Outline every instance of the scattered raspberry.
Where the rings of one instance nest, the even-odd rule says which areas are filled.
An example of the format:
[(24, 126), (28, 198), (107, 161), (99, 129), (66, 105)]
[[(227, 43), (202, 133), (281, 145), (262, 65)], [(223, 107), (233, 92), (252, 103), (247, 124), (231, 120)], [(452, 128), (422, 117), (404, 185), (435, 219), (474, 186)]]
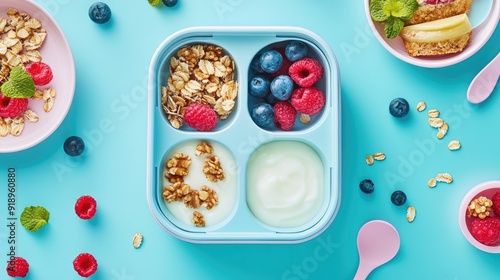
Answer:
[(292, 64), (292, 63), (285, 55), (285, 48), (280, 48), (278, 49), (274, 49), (277, 51), (281, 54), (283, 58), (283, 62), (281, 68), (277, 71), (273, 73), (270, 74), (274, 77), (276, 77), (282, 75), (289, 75), (289, 68)]
[(299, 88), (293, 91), (291, 98), (291, 105), (299, 112), (304, 114), (313, 115), (321, 111), (324, 106), (326, 102), (325, 95), (317, 88)]
[(495, 214), (496, 215), (500, 217), (500, 191), (494, 194), (492, 198), (493, 205), (492, 207)]
[(209, 107), (209, 106), (201, 104), (202, 103), (193, 102), (186, 108), (184, 114), (183, 118), (187, 125), (196, 129), (196, 130), (204, 132), (211, 131), (216, 127), (218, 118), (214, 110)]
[(285, 131), (287, 131), (291, 130), (294, 124), (296, 117), (296, 111), (292, 105), (289, 102), (285, 101), (278, 101), (274, 106), (275, 118), (275, 122), (277, 126), (281, 129)]
[(75, 270), (80, 276), (84, 277), (88, 277), (92, 275), (97, 271), (98, 265), (97, 261), (94, 257), (94, 256), (88, 253), (81, 253), (74, 259), (73, 264)]
[(485, 245), (491, 246), (492, 245), (497, 245), (500, 241), (500, 217), (487, 217), (484, 219), (473, 219), (470, 225), (470, 230), (471, 234), (476, 240)]
[(316, 60), (311, 58), (306, 57), (293, 63), (289, 69), (289, 74), (293, 81), (302, 87), (310, 87), (314, 85), (318, 81), (322, 78), (323, 74), (323, 68), (320, 63)]
[(20, 277), (24, 278), (27, 274), (29, 270), (29, 265), (27, 261), (24, 258), (20, 257), (14, 257), (14, 259), (8, 262), (7, 261), (7, 265), (6, 270), (8, 275), (12, 277)]
[(5, 97), (1, 92), (0, 95), (0, 117), (11, 118), (13, 118), (23, 114), (27, 107), (28, 103), (28, 98), (13, 98)]
[(96, 201), (93, 197), (86, 195), (87, 196), (82, 196), (76, 201), (75, 206), (75, 213), (82, 219), (87, 220), (92, 218), (95, 214), (97, 209), (97, 205)]
[(43, 86), (49, 83), (50, 83), (53, 78), (52, 70), (51, 70), (50, 66), (42, 62), (36, 62), (31, 64), (26, 67), (26, 72), (30, 74), (36, 86)]

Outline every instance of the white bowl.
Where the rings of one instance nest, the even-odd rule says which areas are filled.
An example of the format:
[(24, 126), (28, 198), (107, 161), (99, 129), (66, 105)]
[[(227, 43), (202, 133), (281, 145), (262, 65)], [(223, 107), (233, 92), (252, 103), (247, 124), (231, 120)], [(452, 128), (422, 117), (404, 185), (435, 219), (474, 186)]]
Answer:
[(472, 188), (464, 197), (460, 205), (458, 213), (458, 222), (461, 230), (465, 238), (475, 247), (483, 251), (490, 253), (500, 253), (500, 245), (492, 246), (488, 246), (481, 243), (476, 240), (471, 234), (469, 228), (471, 218), (467, 218), (467, 208), (472, 200), (481, 196), (484, 196), (491, 199), (491, 198), (496, 192), (500, 191), (500, 181), (487, 181), (489, 182), (484, 182)]
[[(374, 22), (370, 15), (369, 4), (371, 0), (365, 0), (365, 13), (369, 24), (375, 36), (382, 45), (392, 54), (398, 58), (408, 63), (418, 66), (428, 68), (440, 68), (456, 64), (470, 57), (483, 47), (493, 33), (498, 23), (500, 16), (500, 1), (496, 0), (492, 0), (491, 7), (487, 16), (476, 14), (474, 18), (480, 19), (485, 18), (483, 22), (474, 27), (475, 21), (471, 20), (474, 28), (472, 33), (471, 41), (467, 47), (460, 53), (447, 55), (427, 57), (413, 57), (408, 54), (403, 42), (402, 38), (398, 36), (393, 39), (388, 39), (385, 34), (384, 29), (384, 24), (378, 22)], [(475, 5), (484, 5), (484, 1), (476, 0), (472, 4), (470, 13), (474, 12)], [(478, 7), (479, 12), (486, 11), (483, 7)]]

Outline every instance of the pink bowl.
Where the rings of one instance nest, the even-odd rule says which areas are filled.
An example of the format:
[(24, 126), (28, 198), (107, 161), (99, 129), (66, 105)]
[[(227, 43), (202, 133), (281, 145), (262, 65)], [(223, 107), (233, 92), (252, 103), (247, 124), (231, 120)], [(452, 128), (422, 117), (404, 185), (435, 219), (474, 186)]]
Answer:
[(16, 9), (21, 12), (25, 12), (40, 20), (43, 28), (47, 31), (47, 36), (43, 45), (39, 50), (42, 56), (42, 61), (51, 66), (54, 78), (48, 85), (38, 88), (43, 89), (51, 87), (55, 90), (57, 94), (55, 98), (54, 106), (48, 114), (43, 111), (43, 101), (39, 100), (34, 101), (30, 99), (28, 107), (36, 112), (39, 117), (39, 121), (35, 123), (25, 122), (25, 127), (21, 135), (17, 137), (10, 135), (4, 137), (0, 137), (0, 153), (9, 153), (24, 150), (34, 146), (46, 139), (56, 130), (65, 118), (71, 106), (75, 89), (75, 68), (73, 56), (68, 42), (63, 32), (53, 17), (42, 7), (32, 0), (0, 0), (0, 17), (7, 17), (6, 13), (7, 9), (11, 7)]
[(486, 197), (490, 199), (496, 192), (500, 191), (500, 181), (487, 181), (489, 182), (484, 182), (472, 188), (464, 197), (460, 205), (458, 216), (458, 220), (460, 228), (462, 232), (465, 237), (472, 245), (481, 250), (486, 252), (493, 253), (500, 253), (500, 244), (495, 246), (488, 246), (481, 243), (476, 240), (471, 234), (469, 228), (470, 223), (471, 219), (467, 217), (467, 208), (471, 201), (476, 198), (482, 196)]

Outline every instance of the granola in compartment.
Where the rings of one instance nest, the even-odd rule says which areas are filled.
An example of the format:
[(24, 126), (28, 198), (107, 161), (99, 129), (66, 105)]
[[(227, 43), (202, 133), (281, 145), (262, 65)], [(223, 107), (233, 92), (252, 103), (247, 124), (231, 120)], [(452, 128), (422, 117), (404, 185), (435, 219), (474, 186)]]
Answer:
[(184, 177), (190, 173), (188, 168), (191, 164), (191, 157), (182, 153), (175, 153), (171, 158), (166, 161), (165, 165), (166, 171), (165, 176), (170, 183), (184, 182)]
[(469, 218), (472, 216), (477, 217), (481, 219), (484, 219), (489, 216), (492, 210), (493, 202), (489, 199), (483, 196), (481, 196), (471, 201), (467, 208), (467, 217)]
[[(43, 29), (41, 21), (27, 13), (21, 12), (13, 8), (7, 8), (6, 13), (7, 17), (0, 17), (0, 86), (9, 80), (11, 72), (14, 68), (19, 66), (25, 69), (30, 63), (42, 61), (42, 56), (39, 50), (43, 45), (47, 36), (47, 31)], [(0, 118), (0, 137), (4, 137), (8, 135), (16, 136), (20, 136), (23, 131), (26, 122), (34, 123), (38, 122), (39, 118), (38, 114), (32, 109), (26, 108), (26, 110), (18, 116), (14, 118)], [(43, 99), (43, 110), (48, 113), (53, 109), (56, 93), (54, 89), (50, 88), (44, 90), (49, 92), (47, 97), (42, 90), (37, 89), (34, 96), (30, 97), (30, 102)]]
[[(203, 140), (198, 142), (194, 142), (186, 148), (177, 150), (165, 161), (163, 173), (166, 180), (161, 193), (163, 200), (168, 204), (179, 203), (174, 209), (182, 205), (183, 211), (187, 210), (190, 212), (200, 213), (193, 216), (192, 223), (199, 227), (205, 227), (205, 221), (203, 215), (210, 211), (219, 204), (219, 194), (216, 192), (222, 188), (217, 183), (226, 179), (226, 175), (223, 170), (221, 161), (214, 148), (218, 146)], [(184, 178), (190, 174), (187, 180), (186, 182)], [(200, 180), (206, 181), (200, 184)], [(198, 168), (202, 170), (195, 170)], [(199, 177), (195, 176), (202, 175)]]
[(235, 63), (229, 55), (225, 54), (223, 48), (219, 46), (208, 44), (196, 44), (194, 45), (187, 45), (180, 48), (175, 55), (170, 58), (169, 74), (166, 85), (161, 87), (161, 101), (163, 110), (172, 126), (177, 129), (183, 125), (183, 117), (186, 107), (193, 102), (197, 102), (207, 105), (216, 112), (220, 120), (226, 120), (234, 109), (238, 90), (238, 84), (235, 78)]

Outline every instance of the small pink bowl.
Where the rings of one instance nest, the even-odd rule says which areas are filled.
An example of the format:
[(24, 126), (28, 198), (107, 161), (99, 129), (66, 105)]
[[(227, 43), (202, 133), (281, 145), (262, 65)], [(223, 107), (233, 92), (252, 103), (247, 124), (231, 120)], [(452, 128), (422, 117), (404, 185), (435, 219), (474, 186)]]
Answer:
[(470, 233), (469, 226), (471, 219), (467, 217), (467, 208), (471, 201), (476, 198), (483, 196), (491, 199), (494, 194), (500, 190), (500, 181), (488, 181), (477, 185), (470, 190), (464, 197), (460, 205), (458, 216), (458, 220), (460, 228), (462, 232), (465, 237), (472, 245), (481, 250), (486, 252), (493, 253), (500, 253), (500, 244), (495, 246), (488, 246), (481, 243), (476, 240)]

